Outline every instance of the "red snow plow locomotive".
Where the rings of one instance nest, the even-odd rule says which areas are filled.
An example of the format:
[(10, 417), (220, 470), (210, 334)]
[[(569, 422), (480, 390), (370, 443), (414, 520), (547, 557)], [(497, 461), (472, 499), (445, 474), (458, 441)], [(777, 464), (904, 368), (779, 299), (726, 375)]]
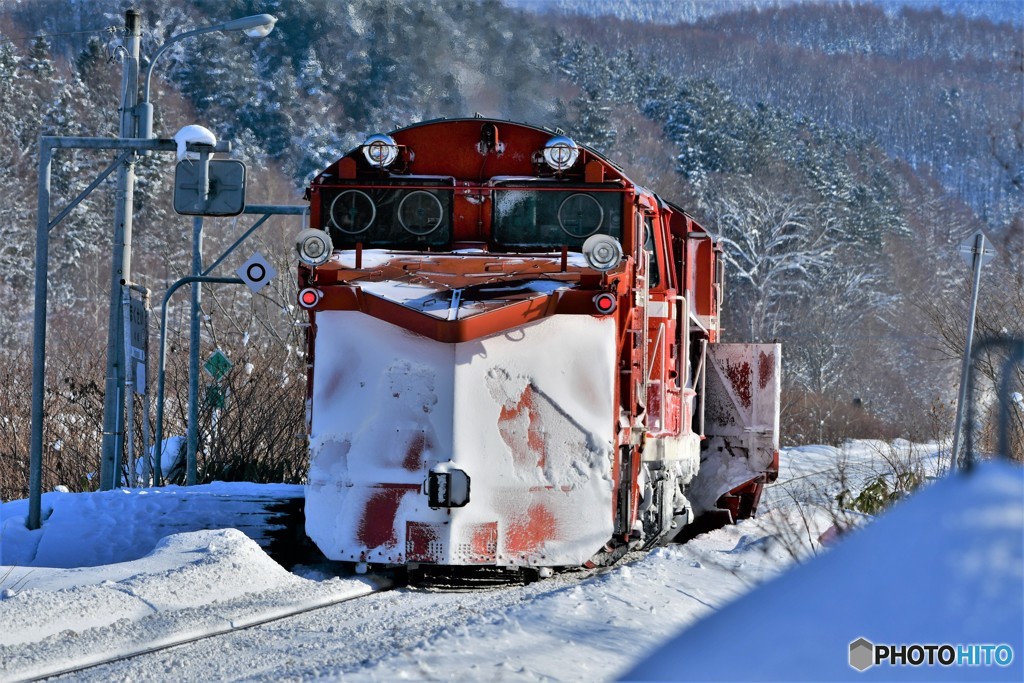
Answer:
[(310, 468), (306, 499), (307, 533), (329, 559), (367, 564), (522, 567), (537, 568), (609, 563), (631, 549), (666, 541), (703, 513), (731, 521), (754, 514), (764, 483), (777, 473), (780, 352), (778, 345), (721, 344), (718, 336), (723, 287), (719, 250), (713, 238), (686, 213), (633, 182), (613, 163), (557, 132), (510, 122), (478, 118), (431, 121), (371, 138), (317, 175), (308, 190), (311, 226), (298, 234), (300, 305), (308, 311), (308, 417)]

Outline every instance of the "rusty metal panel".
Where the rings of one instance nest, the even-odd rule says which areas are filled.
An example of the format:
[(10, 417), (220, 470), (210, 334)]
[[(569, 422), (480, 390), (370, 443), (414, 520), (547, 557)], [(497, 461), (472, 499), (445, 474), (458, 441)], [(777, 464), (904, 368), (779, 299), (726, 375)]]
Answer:
[(773, 446), (773, 450), (778, 448), (779, 411), (781, 386), (781, 344), (723, 344), (708, 345), (709, 368), (708, 381), (707, 434), (712, 435), (734, 435), (758, 434)]
[(781, 346), (777, 344), (710, 344), (708, 348), (708, 368), (706, 378), (705, 430), (706, 440), (699, 473), (692, 486), (689, 494), (699, 512), (714, 509), (720, 496), (769, 472), (773, 469), (779, 445), (779, 414), (781, 395)]

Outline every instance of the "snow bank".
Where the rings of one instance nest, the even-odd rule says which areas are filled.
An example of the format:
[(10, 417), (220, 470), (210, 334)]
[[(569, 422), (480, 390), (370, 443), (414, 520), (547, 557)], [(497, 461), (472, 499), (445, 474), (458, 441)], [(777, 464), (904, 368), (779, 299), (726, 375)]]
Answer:
[[(662, 646), (624, 676), (623, 680), (677, 680), (683, 672), (691, 680), (879, 680), (883, 679), (918, 680), (958, 679), (1024, 680), (1024, 469), (1003, 463), (986, 463), (973, 473), (937, 482), (828, 553), (729, 605)], [(848, 665), (849, 643), (861, 637), (880, 644), (936, 644), (1006, 643), (1015, 649), (1012, 666), (987, 668), (874, 666), (861, 673)], [(771, 633), (749, 637), (766, 623), (771, 623)]]
[(187, 487), (173, 486), (145, 489), (120, 489), (90, 493), (49, 492), (42, 495), (43, 529), (29, 532), (25, 527), (28, 511), (28, 500), (13, 501), (0, 506), (0, 565), (47, 567), (87, 567), (114, 564), (140, 558), (153, 551), (160, 539), (170, 534), (201, 529), (237, 527), (240, 523), (239, 506), (226, 502), (232, 499), (267, 500), (302, 497), (302, 485), (234, 483), (217, 482), (212, 484)]
[[(158, 611), (198, 606), (233, 598), (245, 594), (303, 582), (273, 561), (252, 541), (234, 528), (172, 535), (160, 541), (154, 551), (142, 559), (96, 570), (48, 570), (35, 577), (35, 570), (15, 570), (3, 581), (4, 589), (0, 610), (4, 622), (18, 623), (19, 629), (0, 632), (0, 646), (16, 645), (40, 640), (67, 628), (65, 620), (52, 618), (57, 612), (72, 616), (76, 631), (111, 624), (120, 619), (136, 620)], [(34, 584), (45, 584), (47, 589), (34, 589)], [(60, 584), (78, 584), (54, 590)]]
[(130, 562), (83, 570), (16, 568), (0, 572), (0, 624), (0, 680), (44, 677), (72, 664), (98, 663), (125, 653), (135, 652), (251, 623), (297, 608), (316, 606), (339, 599), (366, 594), (374, 589), (372, 582), (353, 579), (333, 579), (317, 583), (293, 575), (271, 560), (255, 542), (233, 528), (176, 534), (161, 540), (154, 551), (144, 558)]

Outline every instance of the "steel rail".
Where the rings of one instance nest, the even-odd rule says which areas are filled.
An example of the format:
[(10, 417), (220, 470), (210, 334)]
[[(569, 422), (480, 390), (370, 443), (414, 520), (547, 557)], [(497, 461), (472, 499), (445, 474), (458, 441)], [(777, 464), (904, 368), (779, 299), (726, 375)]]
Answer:
[(323, 601), (280, 610), (269, 610), (262, 615), (229, 621), (224, 626), (211, 629), (201, 634), (186, 633), (164, 637), (153, 643), (140, 644), (136, 649), (112, 655), (98, 654), (93, 662), (87, 658), (69, 666), (64, 663), (48, 668), (44, 667), (33, 671), (30, 677), (6, 679), (14, 683), (25, 681), (39, 681), (58, 676), (73, 674), (101, 666), (129, 660), (149, 654), (238, 632), (301, 615), (357, 599), (392, 590), (398, 586), (397, 582), (382, 579), (382, 585), (377, 589), (356, 595), (347, 595), (343, 597), (328, 598)]

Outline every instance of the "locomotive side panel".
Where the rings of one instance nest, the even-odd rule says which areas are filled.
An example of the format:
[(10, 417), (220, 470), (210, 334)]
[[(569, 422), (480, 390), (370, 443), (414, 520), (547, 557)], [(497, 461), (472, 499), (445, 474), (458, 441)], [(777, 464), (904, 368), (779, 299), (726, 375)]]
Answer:
[(779, 418), (781, 395), (781, 348), (779, 344), (762, 344), (720, 343), (709, 347), (707, 390), (706, 439), (699, 472), (690, 489), (690, 496), (698, 513), (728, 510), (733, 520), (751, 516), (756, 512), (763, 486), (777, 476), (779, 463)]

